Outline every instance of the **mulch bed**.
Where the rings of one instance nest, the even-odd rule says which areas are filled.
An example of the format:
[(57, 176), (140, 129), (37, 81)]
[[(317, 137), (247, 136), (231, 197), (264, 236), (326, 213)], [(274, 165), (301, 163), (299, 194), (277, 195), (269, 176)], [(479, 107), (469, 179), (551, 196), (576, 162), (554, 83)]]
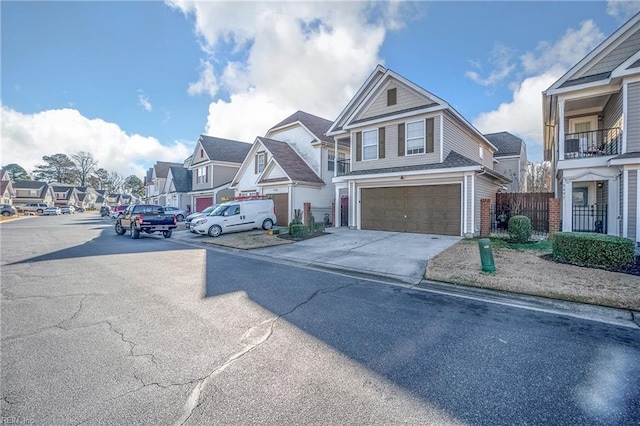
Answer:
[[(640, 276), (640, 256), (635, 256), (635, 263), (623, 268), (615, 270), (612, 270), (612, 272), (622, 273), (630, 275)], [(553, 258), (553, 254), (546, 254), (541, 256), (543, 259), (555, 262)], [(576, 265), (579, 266), (581, 265)]]

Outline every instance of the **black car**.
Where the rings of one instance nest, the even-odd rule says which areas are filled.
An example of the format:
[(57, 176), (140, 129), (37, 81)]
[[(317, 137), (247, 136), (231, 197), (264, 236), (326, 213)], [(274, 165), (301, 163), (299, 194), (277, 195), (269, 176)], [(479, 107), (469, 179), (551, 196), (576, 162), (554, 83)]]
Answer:
[(0, 207), (0, 214), (3, 216), (9, 216), (16, 215), (17, 211), (15, 207), (11, 205), (5, 204), (1, 204)]
[(100, 213), (102, 217), (109, 216), (111, 215), (111, 208), (108, 206), (102, 206), (100, 209)]

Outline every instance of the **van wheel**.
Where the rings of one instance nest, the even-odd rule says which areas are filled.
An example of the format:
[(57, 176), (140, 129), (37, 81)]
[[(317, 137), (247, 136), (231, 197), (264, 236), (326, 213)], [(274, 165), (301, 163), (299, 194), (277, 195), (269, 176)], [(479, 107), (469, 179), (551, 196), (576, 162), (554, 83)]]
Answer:
[(170, 238), (172, 235), (172, 230), (166, 230), (168, 231), (163, 231), (163, 234), (164, 238)]
[(132, 239), (136, 239), (140, 238), (140, 232), (132, 223), (130, 230), (130, 235)]
[(262, 227), (264, 230), (268, 230), (272, 229), (273, 225), (273, 221), (270, 219), (265, 219), (263, 222)]
[(209, 228), (208, 233), (209, 236), (214, 237), (218, 237), (222, 232), (221, 227), (217, 225), (213, 225), (213, 226)]

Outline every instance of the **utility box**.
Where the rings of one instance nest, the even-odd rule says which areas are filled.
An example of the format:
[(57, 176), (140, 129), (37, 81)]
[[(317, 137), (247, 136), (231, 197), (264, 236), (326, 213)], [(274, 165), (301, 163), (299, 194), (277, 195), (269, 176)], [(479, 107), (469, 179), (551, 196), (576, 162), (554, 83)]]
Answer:
[(478, 239), (482, 269), (483, 272), (495, 272), (496, 270), (492, 250), (492, 245), (491, 240), (487, 238)]

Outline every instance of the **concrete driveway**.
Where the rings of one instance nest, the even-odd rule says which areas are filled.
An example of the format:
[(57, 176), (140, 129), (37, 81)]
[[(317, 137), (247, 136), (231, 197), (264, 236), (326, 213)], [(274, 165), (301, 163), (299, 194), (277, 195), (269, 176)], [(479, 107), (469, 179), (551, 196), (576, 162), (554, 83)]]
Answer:
[(380, 231), (352, 230), (346, 227), (326, 228), (329, 234), (291, 244), (253, 249), (251, 254), (266, 256), (286, 261), (338, 271), (360, 274), (364, 276), (384, 277), (410, 284), (418, 284), (424, 277), (427, 261), (461, 239), (460, 237), (424, 234), (416, 234)]

